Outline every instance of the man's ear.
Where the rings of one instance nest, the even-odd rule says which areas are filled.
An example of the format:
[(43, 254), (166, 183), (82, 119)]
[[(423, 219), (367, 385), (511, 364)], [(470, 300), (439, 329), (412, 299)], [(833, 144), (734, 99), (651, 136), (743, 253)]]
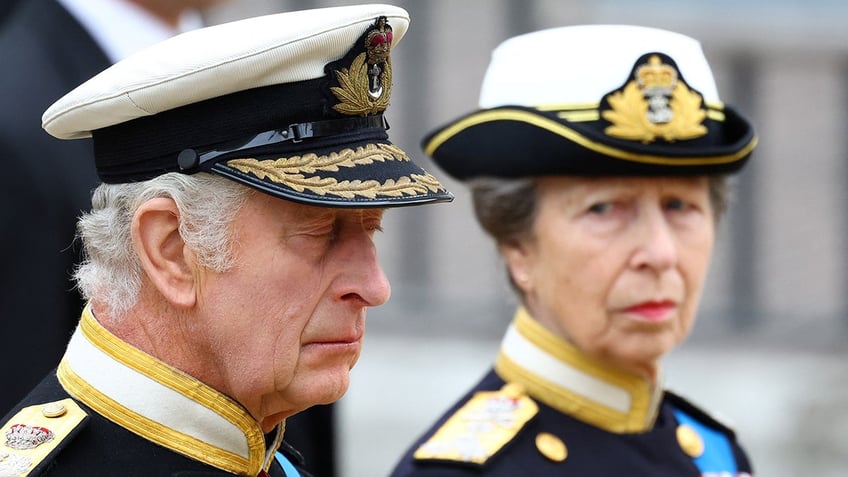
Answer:
[(141, 266), (149, 281), (167, 301), (180, 308), (193, 306), (196, 301), (196, 275), (192, 272), (195, 266), (194, 257), (189, 251), (179, 232), (180, 214), (175, 202), (169, 198), (156, 198), (147, 201), (136, 210), (133, 218), (131, 231), (134, 248), (139, 258)]

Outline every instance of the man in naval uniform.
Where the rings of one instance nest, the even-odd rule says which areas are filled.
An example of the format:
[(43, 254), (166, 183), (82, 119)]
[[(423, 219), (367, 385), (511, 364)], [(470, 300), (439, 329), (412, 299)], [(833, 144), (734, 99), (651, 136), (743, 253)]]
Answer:
[(270, 15), (197, 30), (170, 39), (119, 62), (55, 102), (43, 115), (43, 127), (60, 139), (93, 137), (96, 170), (103, 183), (93, 194), (91, 211), (80, 218), (78, 230), (87, 257), (74, 276), (88, 302), (59, 366), (0, 422), (0, 476), (121, 476), (301, 475), (297, 454), (283, 443), (286, 418), (311, 406), (336, 401), (348, 388), (349, 372), (360, 354), (366, 309), (386, 302), (390, 287), (377, 259), (374, 239), (385, 208), (449, 201), (453, 195), (388, 140), (384, 115), (392, 89), (390, 51), (405, 34), (410, 19), (404, 9), (383, 5), (363, 5)]

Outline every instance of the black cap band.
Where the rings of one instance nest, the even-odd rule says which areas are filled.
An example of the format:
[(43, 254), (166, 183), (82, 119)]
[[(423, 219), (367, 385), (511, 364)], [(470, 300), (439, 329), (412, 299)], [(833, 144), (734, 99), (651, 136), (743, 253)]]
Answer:
[[(134, 182), (147, 180), (167, 172), (181, 171), (178, 156), (184, 149), (193, 149), (199, 153), (220, 149), (237, 148), (242, 149), (246, 143), (264, 132), (286, 130), (293, 124), (315, 123), (314, 118), (327, 117), (327, 101), (318, 93), (321, 89), (319, 85), (323, 78), (299, 83), (256, 88), (200, 102), (93, 131), (95, 162), (98, 174), (104, 183)], [(327, 125), (331, 129), (341, 130), (343, 126)], [(335, 114), (337, 118), (359, 120)], [(298, 146), (292, 142), (292, 150)]]
[(353, 132), (363, 134), (371, 130), (383, 132), (389, 129), (388, 123), (382, 115), (363, 117), (353, 117), (330, 120), (291, 124), (287, 128), (265, 131), (239, 141), (224, 143), (204, 152), (199, 152), (194, 149), (185, 149), (178, 154), (177, 163), (180, 172), (188, 174), (210, 169), (213, 163), (226, 157), (234, 157), (234, 154), (241, 154), (261, 148), (286, 142), (298, 143), (310, 139), (347, 134)]

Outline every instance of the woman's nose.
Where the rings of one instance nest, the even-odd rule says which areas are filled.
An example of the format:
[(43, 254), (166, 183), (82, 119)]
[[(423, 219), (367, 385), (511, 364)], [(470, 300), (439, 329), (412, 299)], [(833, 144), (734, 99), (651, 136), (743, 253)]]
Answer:
[(638, 223), (636, 229), (636, 249), (632, 257), (631, 265), (635, 268), (649, 268), (659, 271), (667, 269), (676, 265), (678, 258), (678, 243), (676, 239), (674, 230), (661, 209), (652, 209), (639, 215)]

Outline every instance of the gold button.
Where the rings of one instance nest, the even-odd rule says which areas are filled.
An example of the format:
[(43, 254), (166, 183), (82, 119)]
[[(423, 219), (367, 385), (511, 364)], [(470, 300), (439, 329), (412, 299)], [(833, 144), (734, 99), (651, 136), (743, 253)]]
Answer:
[(540, 453), (553, 462), (562, 462), (567, 458), (568, 452), (564, 442), (556, 436), (546, 432), (542, 432), (537, 435), (535, 440), (536, 446)]
[(56, 402), (45, 405), (42, 410), (42, 414), (46, 417), (51, 418), (55, 418), (60, 417), (66, 414), (67, 410), (64, 404), (60, 402)]
[(690, 426), (684, 424), (679, 426), (676, 431), (676, 435), (679, 445), (685, 453), (691, 457), (696, 458), (702, 455), (704, 451), (704, 444), (702, 439), (698, 433)]

